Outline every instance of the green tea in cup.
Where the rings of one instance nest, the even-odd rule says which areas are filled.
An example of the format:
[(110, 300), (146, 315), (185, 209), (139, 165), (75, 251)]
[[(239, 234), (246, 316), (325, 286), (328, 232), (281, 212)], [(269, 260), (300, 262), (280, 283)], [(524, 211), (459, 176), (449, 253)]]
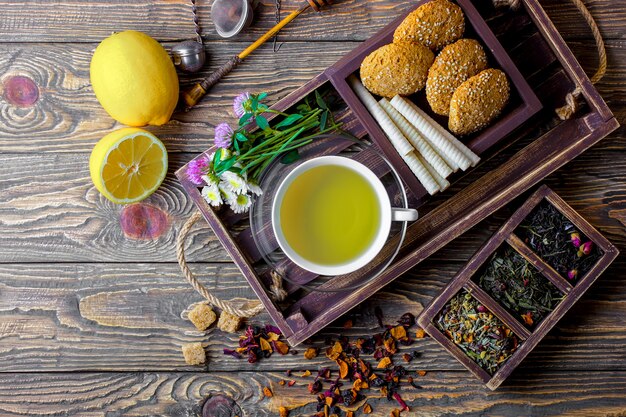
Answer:
[[(279, 187), (275, 198), (272, 213), (273, 229), (281, 248), (289, 258), (304, 269), (324, 275), (336, 275), (351, 272), (367, 264), (383, 248), (388, 236), (393, 215), (389, 197), (383, 185), (373, 172), (363, 165), (348, 158), (336, 156), (323, 156), (306, 161), (292, 171)], [(417, 211), (412, 210), (403, 212), (406, 221), (417, 219)]]

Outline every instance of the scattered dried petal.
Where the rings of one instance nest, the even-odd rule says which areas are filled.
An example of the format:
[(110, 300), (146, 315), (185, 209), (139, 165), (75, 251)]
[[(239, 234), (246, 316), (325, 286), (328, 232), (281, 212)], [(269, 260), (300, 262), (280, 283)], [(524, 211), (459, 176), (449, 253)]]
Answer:
[(397, 392), (393, 394), (393, 398), (397, 401), (401, 408), (401, 411), (409, 411), (409, 408), (405, 401), (402, 399), (400, 395)]
[(286, 407), (282, 406), (280, 406), (279, 409), (279, 417), (288, 417), (289, 413), (289, 411)]
[(420, 376), (425, 376), (427, 373), (427, 371), (423, 370), (419, 370), (421, 371), (417, 371), (417, 374)]
[(419, 339), (424, 338), (426, 334), (425, 330), (420, 328), (416, 332), (416, 338)]
[(407, 335), (405, 327), (401, 325), (393, 327), (390, 331), (390, 334), (397, 340), (403, 339), (403, 338), (407, 337)]
[(385, 357), (378, 363), (377, 368), (380, 369), (384, 369), (390, 366), (392, 363), (391, 359), (389, 357)]
[(530, 326), (533, 324), (532, 312), (527, 312), (526, 314), (522, 314), (521, 316), (526, 324)]
[(287, 354), (289, 351), (289, 345), (283, 342), (277, 340), (272, 342), (272, 345), (276, 351), (283, 355)]
[(400, 417), (400, 410), (398, 409), (393, 409), (390, 413), (390, 417)]
[(403, 314), (399, 320), (397, 322), (403, 326), (409, 327), (414, 325), (415, 323), (415, 317), (412, 313), (406, 312), (408, 313)]
[(284, 386), (286, 384), (285, 380), (280, 380), (278, 383), (279, 385)]
[(354, 417), (354, 412), (352, 411), (347, 411), (346, 413), (346, 417)]
[(311, 372), (308, 370), (307, 370), (303, 372), (301, 376), (302, 377), (307, 377), (311, 375)]
[(264, 396), (269, 398), (274, 396), (273, 395), (273, 394), (269, 387), (267, 387), (267, 386), (263, 388), (263, 394), (266, 395)]
[(368, 414), (372, 413), (372, 407), (367, 403), (365, 403), (363, 407), (363, 412), (364, 414)]
[(413, 359), (413, 356), (411, 354), (405, 353), (404, 353), (402, 357), (405, 362), (408, 363)]
[(260, 346), (263, 351), (266, 351), (273, 352), (273, 350), (269, 342), (265, 339), (261, 337), (259, 340), (260, 342)]
[(348, 375), (349, 368), (347, 363), (344, 361), (340, 359), (336, 359), (338, 360), (336, 361), (339, 366), (340, 374), (340, 378), (345, 379)]
[(318, 356), (318, 349), (316, 348), (310, 347), (312, 348), (307, 348), (304, 354), (304, 357), (309, 360), (310, 360)]
[(295, 380), (291, 380), (288, 382), (288, 386), (290, 387), (296, 384), (296, 381)]

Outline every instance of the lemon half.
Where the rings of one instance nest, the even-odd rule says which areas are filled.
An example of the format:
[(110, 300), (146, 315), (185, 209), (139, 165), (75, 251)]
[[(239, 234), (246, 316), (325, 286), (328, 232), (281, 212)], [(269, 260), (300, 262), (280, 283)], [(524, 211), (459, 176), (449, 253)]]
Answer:
[(150, 132), (137, 128), (123, 128), (108, 134), (97, 143), (90, 156), (90, 175), (95, 186), (105, 197), (117, 204), (125, 204), (140, 201), (152, 194), (162, 183), (167, 173), (168, 161), (166, 148), (160, 140)]
[(154, 39), (143, 33), (129, 30), (111, 35), (100, 43), (93, 54), (90, 66), (90, 79), (97, 99), (110, 116), (122, 123), (129, 126), (160, 125), (168, 122), (177, 104), (179, 93), (179, 85), (176, 70), (166, 50)]

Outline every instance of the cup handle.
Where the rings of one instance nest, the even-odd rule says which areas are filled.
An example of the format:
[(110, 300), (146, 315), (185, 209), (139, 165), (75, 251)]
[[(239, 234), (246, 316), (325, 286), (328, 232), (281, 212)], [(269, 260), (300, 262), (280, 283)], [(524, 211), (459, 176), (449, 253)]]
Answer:
[(418, 211), (414, 209), (398, 208), (392, 207), (392, 221), (411, 222), (417, 220), (419, 216)]

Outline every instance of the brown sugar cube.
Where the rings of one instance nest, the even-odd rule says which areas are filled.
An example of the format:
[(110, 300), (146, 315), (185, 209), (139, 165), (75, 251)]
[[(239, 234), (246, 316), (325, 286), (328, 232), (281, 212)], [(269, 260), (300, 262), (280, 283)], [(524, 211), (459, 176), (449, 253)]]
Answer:
[(217, 316), (213, 310), (206, 304), (198, 304), (189, 312), (188, 316), (189, 320), (193, 323), (198, 330), (203, 331), (212, 325), (216, 320)]
[(231, 314), (223, 310), (219, 318), (217, 325), (218, 328), (223, 331), (233, 333), (239, 329), (242, 319), (241, 317)]
[(206, 362), (206, 355), (201, 343), (197, 342), (198, 343), (188, 343), (183, 345), (182, 348), (183, 355), (186, 363), (190, 365), (197, 365), (202, 364)]

